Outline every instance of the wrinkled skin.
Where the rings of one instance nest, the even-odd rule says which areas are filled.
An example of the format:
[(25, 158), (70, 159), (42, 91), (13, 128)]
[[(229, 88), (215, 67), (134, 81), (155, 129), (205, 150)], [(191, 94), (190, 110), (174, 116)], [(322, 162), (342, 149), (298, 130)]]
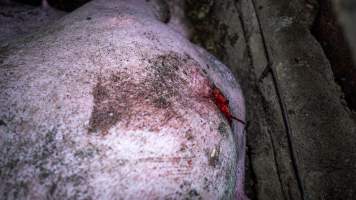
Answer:
[(18, 40), (1, 48), (0, 67), (0, 158), (1, 171), (0, 194), (5, 199), (199, 199), (243, 199), (244, 153), (244, 125), (234, 120), (230, 125), (211, 98), (211, 88), (213, 84), (221, 90), (229, 101), (231, 111), (234, 116), (244, 120), (245, 111), (242, 94), (236, 81), (228, 68), (204, 51), (191, 44), (184, 36), (163, 23), (161, 12), (155, 2), (101, 0), (90, 3), (63, 18), (48, 28), (24, 39)]

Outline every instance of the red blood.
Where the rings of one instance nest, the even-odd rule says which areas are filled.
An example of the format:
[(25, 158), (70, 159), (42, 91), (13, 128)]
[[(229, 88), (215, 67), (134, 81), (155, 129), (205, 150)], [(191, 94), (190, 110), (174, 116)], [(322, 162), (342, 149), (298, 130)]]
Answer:
[(188, 160), (187, 162), (190, 168), (191, 166), (192, 168), (192, 160)]
[(215, 86), (213, 86), (212, 89), (212, 97), (215, 103), (221, 112), (222, 112), (225, 117), (229, 122), (231, 125), (232, 119), (234, 119), (243, 124), (245, 124), (245, 122), (244, 121), (233, 116), (231, 112), (230, 111), (229, 106), (229, 102), (221, 91), (220, 89)]

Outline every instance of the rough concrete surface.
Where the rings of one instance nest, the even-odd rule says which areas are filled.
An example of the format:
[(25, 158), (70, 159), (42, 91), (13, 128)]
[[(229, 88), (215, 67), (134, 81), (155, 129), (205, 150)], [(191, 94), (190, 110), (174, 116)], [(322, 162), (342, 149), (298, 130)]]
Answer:
[(248, 128), (247, 133), (248, 176), (247, 189), (250, 198), (255, 199), (355, 199), (355, 164), (356, 158), (354, 142), (356, 138), (355, 123), (351, 112), (345, 104), (341, 90), (335, 82), (329, 62), (318, 42), (310, 32), (317, 10), (315, 1), (253, 0), (236, 1), (215, 0), (195, 4), (196, 13), (191, 11), (197, 34), (207, 33), (202, 37), (193, 39), (216, 55), (236, 73), (241, 79), (241, 86), (246, 98)]

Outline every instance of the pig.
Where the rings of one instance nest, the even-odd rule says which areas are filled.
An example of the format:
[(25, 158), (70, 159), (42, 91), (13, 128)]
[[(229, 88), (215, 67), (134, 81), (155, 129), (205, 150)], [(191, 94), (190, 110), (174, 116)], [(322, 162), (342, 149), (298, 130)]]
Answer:
[[(4, 199), (245, 199), (243, 188), (245, 149), (245, 107), (242, 92), (234, 76), (229, 69), (206, 51), (191, 43), (186, 37), (167, 24), (167, 13), (162, 12), (162, 1), (128, 0), (94, 0), (34, 34), (0, 45), (0, 196)], [(227, 119), (212, 95), (213, 88), (218, 88), (227, 101), (229, 112), (236, 120)]]

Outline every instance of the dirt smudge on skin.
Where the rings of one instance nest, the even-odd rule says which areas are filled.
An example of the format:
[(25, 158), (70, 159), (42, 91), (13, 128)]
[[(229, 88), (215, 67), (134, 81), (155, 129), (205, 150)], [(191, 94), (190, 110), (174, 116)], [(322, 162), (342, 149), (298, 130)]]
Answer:
[(127, 99), (123, 96), (118, 96), (122, 93), (115, 95), (117, 89), (120, 89), (120, 86), (116, 85), (114, 78), (120, 80), (119, 75), (112, 75), (111, 80), (109, 81), (105, 81), (99, 78), (98, 82), (93, 89), (94, 103), (94, 107), (89, 124), (90, 126), (89, 132), (95, 132), (101, 130), (103, 134), (106, 134), (109, 129), (119, 120), (122, 114), (120, 111), (124, 110), (124, 105), (121, 105)]
[[(171, 127), (177, 129), (181, 127), (185, 120), (178, 111), (181, 106), (194, 109), (194, 98), (198, 98), (202, 95), (200, 91), (208, 91), (199, 87), (207, 88), (208, 84), (207, 78), (199, 70), (199, 64), (191, 57), (173, 52), (169, 52), (165, 54), (156, 56), (148, 60), (148, 64), (145, 70), (144, 77), (139, 81), (133, 78), (133, 75), (125, 71), (112, 73), (106, 76), (102, 75), (98, 78), (97, 84), (93, 87), (94, 107), (89, 122), (88, 133), (99, 132), (104, 135), (107, 134), (110, 128), (118, 124), (121, 128), (133, 130), (144, 129), (152, 131), (159, 131), (161, 127)], [(196, 82), (193, 85), (192, 80)]]

